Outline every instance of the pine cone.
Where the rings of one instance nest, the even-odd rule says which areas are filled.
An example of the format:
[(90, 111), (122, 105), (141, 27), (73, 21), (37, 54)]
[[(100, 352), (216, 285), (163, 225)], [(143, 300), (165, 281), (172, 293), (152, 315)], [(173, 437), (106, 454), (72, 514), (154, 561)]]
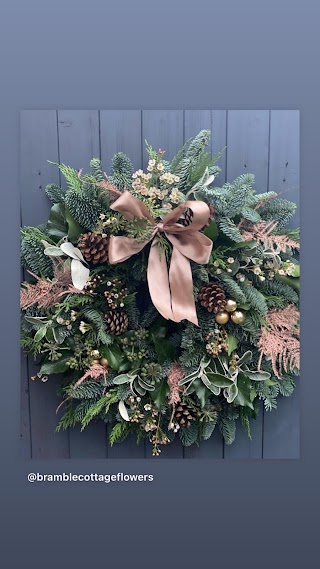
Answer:
[(202, 285), (199, 292), (198, 298), (202, 306), (204, 306), (210, 312), (216, 313), (224, 310), (226, 305), (226, 296), (223, 287), (219, 284), (215, 282), (209, 282)]
[(195, 420), (196, 418), (196, 412), (187, 402), (183, 401), (178, 404), (178, 405), (176, 409), (174, 417), (178, 424), (179, 424), (180, 428), (182, 427), (187, 428), (191, 426), (191, 422)]
[(124, 311), (120, 310), (110, 310), (105, 314), (106, 328), (108, 333), (112, 335), (118, 335), (123, 334), (127, 330), (128, 326), (128, 315)]
[(101, 234), (93, 232), (89, 232), (81, 235), (79, 239), (78, 246), (84, 257), (86, 261), (95, 265), (105, 263), (108, 258), (108, 237), (103, 237)]

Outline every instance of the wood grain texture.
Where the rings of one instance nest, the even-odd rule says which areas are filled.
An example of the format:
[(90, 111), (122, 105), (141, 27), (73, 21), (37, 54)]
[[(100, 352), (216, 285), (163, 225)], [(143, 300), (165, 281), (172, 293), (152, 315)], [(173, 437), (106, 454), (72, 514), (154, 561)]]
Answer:
[(120, 151), (128, 155), (136, 169), (142, 168), (142, 132), (141, 134), (142, 125), (141, 117), (142, 113), (138, 110), (127, 111), (100, 111), (101, 156), (103, 169), (109, 176), (111, 168), (111, 160), (115, 153)]
[[(280, 193), (283, 198), (291, 200), (299, 204), (300, 172), (300, 145), (299, 141), (300, 119), (299, 111), (293, 110), (271, 110), (270, 131), (269, 183), (269, 189)], [(263, 458), (299, 458), (299, 386), (300, 378), (297, 378), (297, 387), (292, 397), (288, 398), (278, 397), (278, 410), (264, 413), (264, 435)], [(299, 206), (294, 217), (289, 224), (292, 228), (299, 225)]]
[[(99, 117), (98, 111), (58, 111), (59, 158), (60, 162), (71, 166), (76, 169), (83, 169), (83, 171), (88, 172), (90, 168), (90, 162), (91, 158), (100, 156)], [(100, 422), (92, 422), (81, 433), (79, 429), (71, 429), (69, 434), (70, 446), (70, 458), (107, 458), (107, 439), (106, 428), (104, 424)]]
[[(21, 221), (23, 225), (37, 225), (47, 220), (50, 204), (43, 190), (48, 183), (59, 183), (60, 178), (58, 169), (47, 161), (62, 162), (88, 172), (91, 158), (101, 156), (103, 169), (109, 174), (112, 156), (118, 151), (124, 151), (131, 159), (135, 168), (145, 167), (148, 159), (144, 146), (145, 138), (156, 150), (160, 147), (166, 150), (165, 158), (170, 160), (186, 140), (203, 129), (212, 129), (212, 139), (208, 152), (215, 153), (228, 146), (219, 161), (222, 171), (216, 181), (218, 187), (246, 171), (256, 174), (256, 191), (274, 190), (283, 193), (282, 197), (299, 202), (300, 173), (299, 168), (299, 111), (230, 111), (209, 109), (178, 111), (167, 110), (83, 111), (24, 111), (21, 115)], [(99, 423), (91, 424), (81, 434), (77, 428), (69, 432), (54, 433), (57, 420), (55, 410), (59, 402), (56, 392), (58, 377), (46, 383), (30, 382), (28, 378), (37, 370), (31, 360), (22, 357), (21, 368), (22, 377), (21, 390), (21, 430), (22, 450), (24, 457), (45, 458), (141, 458), (152, 456), (151, 444), (136, 445), (133, 435), (122, 443), (109, 448), (106, 427)], [(252, 422), (252, 443), (238, 422), (237, 437), (235, 445), (225, 446), (217, 427), (210, 441), (203, 442), (199, 448), (194, 446), (183, 449), (178, 437), (174, 443), (163, 448), (160, 458), (219, 459), (299, 458), (299, 388), (291, 398), (278, 398), (278, 410), (270, 413), (261, 412), (257, 420)], [(298, 213), (291, 225), (298, 225)]]
[[(57, 111), (24, 111), (21, 116), (21, 221), (23, 225), (37, 225), (46, 221), (50, 210), (50, 204), (44, 190), (47, 183), (59, 183), (59, 176), (57, 168), (47, 162), (50, 160), (58, 162)], [(68, 432), (55, 433), (55, 428), (57, 423), (56, 410), (59, 400), (56, 394), (57, 378), (53, 376), (46, 384), (39, 381), (31, 382), (29, 376), (34, 375), (38, 370), (33, 362), (32, 357), (28, 357), (28, 369), (22, 368), (24, 373), (28, 372), (28, 380), (30, 415), (30, 423), (32, 458), (69, 458), (69, 439)]]
[(269, 139), (269, 111), (247, 111), (243, 110), (239, 111), (228, 111), (227, 118), (227, 181), (232, 181), (238, 176), (244, 173), (254, 173), (256, 191), (260, 193), (267, 190), (268, 182)]

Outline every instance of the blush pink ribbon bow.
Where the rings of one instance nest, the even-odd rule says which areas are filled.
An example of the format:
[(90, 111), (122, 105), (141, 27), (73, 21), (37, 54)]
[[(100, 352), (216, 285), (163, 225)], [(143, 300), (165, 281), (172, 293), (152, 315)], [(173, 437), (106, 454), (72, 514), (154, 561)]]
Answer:
[[(198, 322), (193, 291), (193, 284), (190, 260), (200, 264), (207, 264), (212, 250), (212, 241), (199, 231), (207, 224), (210, 213), (209, 207), (203, 201), (187, 201), (182, 203), (164, 217), (160, 223), (156, 222), (145, 205), (128, 191), (124, 191), (110, 208), (119, 212), (128, 220), (144, 217), (148, 219), (154, 228), (149, 239), (142, 242), (123, 236), (111, 236), (109, 244), (109, 264), (114, 264), (125, 261), (133, 255), (138, 253), (151, 241), (151, 247), (148, 260), (147, 277), (151, 299), (158, 312), (166, 319), (178, 322), (186, 319), (198, 326)], [(165, 254), (159, 248), (156, 237), (158, 233), (164, 233), (173, 246), (169, 273)], [(187, 227), (177, 223), (186, 208), (191, 208), (193, 215), (190, 223)]]

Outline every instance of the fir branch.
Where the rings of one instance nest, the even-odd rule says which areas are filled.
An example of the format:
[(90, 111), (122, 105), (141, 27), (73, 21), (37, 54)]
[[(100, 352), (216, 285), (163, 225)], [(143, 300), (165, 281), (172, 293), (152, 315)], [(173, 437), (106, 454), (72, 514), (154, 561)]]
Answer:
[(116, 443), (122, 442), (122, 441), (126, 439), (130, 432), (130, 427), (128, 423), (124, 421), (121, 422), (117, 423), (113, 426), (113, 427), (110, 433), (109, 438), (110, 445), (111, 447)]

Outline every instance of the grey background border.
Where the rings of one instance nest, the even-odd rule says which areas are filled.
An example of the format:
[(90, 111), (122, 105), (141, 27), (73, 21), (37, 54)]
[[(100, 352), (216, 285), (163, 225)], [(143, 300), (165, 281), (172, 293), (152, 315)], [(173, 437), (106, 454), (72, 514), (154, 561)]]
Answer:
[[(177, 0), (163, 0), (161, 4), (144, 0), (80, 1), (4, 0), (0, 27), (0, 52), (2, 61), (1, 150), (1, 192), (2, 200), (0, 232), (2, 247), (1, 333), (2, 395), (0, 399), (1, 473), (2, 513), (5, 531), (1, 555), (5, 567), (16, 568), (26, 561), (34, 567), (63, 567), (71, 562), (82, 568), (93, 562), (112, 562), (123, 568), (130, 562), (145, 566), (177, 565), (192, 568), (194, 564), (217, 563), (227, 569), (237, 562), (248, 566), (313, 566), (317, 555), (316, 520), (319, 502), (319, 476), (318, 407), (320, 384), (318, 380), (318, 337), (316, 327), (319, 316), (318, 287), (319, 273), (316, 231), (319, 224), (319, 133), (320, 129), (318, 56), (319, 50), (319, 3), (315, 0), (226, 0), (219, 2), (200, 0), (193, 4)], [(301, 460), (293, 461), (172, 461), (151, 462), (113, 461), (113, 472), (152, 472), (156, 478), (153, 484), (140, 486), (91, 484), (39, 485), (26, 483), (26, 472), (92, 471), (90, 461), (66, 461), (22, 463), (19, 457), (19, 314), (17, 308), (19, 285), (19, 205), (18, 180), (19, 110), (25, 108), (244, 108), (301, 109), (302, 312)], [(95, 461), (94, 470), (104, 472), (105, 462)], [(162, 79), (153, 80), (153, 72), (164, 74)], [(151, 515), (158, 521), (150, 523)]]

